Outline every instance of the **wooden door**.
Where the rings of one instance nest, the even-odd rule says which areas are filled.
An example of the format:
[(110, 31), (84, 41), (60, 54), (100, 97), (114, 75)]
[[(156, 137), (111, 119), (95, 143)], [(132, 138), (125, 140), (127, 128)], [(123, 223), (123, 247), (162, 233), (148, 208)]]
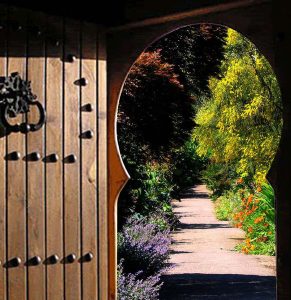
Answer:
[[(17, 72), (23, 81), (31, 81), (31, 92), (36, 95), (39, 106), (29, 104), (29, 110), (14, 116), (3, 113), (8, 104), (4, 90), (0, 96), (0, 110), (10, 125), (8, 126), (1, 117), (0, 132), (0, 300), (10, 300), (107, 299), (108, 288), (107, 209), (107, 172), (106, 141), (107, 137), (106, 70), (106, 55), (103, 34), (95, 25), (13, 8), (2, 6), (0, 12), (0, 77), (4, 80)], [(33, 124), (37, 124), (40, 117), (40, 106), (46, 112), (46, 121), (37, 131)], [(16, 123), (32, 124), (30, 129), (24, 124), (20, 131), (11, 129)]]

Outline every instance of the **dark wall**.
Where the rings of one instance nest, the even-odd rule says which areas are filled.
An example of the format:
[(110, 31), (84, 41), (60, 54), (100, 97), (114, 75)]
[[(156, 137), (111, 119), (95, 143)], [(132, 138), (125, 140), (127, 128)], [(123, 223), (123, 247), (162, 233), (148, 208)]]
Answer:
[(277, 288), (278, 292), (277, 296), (279, 300), (291, 299), (291, 251), (291, 188), (290, 190), (291, 180), (290, 172), (291, 166), (291, 87), (290, 83), (291, 73), (291, 61), (290, 57), (291, 49), (291, 26), (290, 28), (291, 13), (290, 4), (286, 6), (286, 1), (282, 0), (275, 0), (273, 3), (273, 22), (275, 30), (274, 41), (275, 39), (275, 69), (280, 85), (284, 110), (283, 117), (284, 122), (280, 146), (277, 155), (277, 162), (274, 166), (276, 176), (275, 179), (277, 222), (277, 268), (278, 284)]
[(133, 22), (150, 18), (159, 17), (171, 14), (179, 13), (199, 8), (205, 8), (214, 5), (220, 5), (225, 3), (238, 2), (241, 1), (227, 0), (160, 0), (107, 0), (102, 2), (102, 7), (100, 4), (101, 0), (89, 1), (75, 1), (69, 0), (59, 1), (55, 0), (47, 1), (41, 1), (29, 0), (25, 1), (21, 0), (0, 0), (0, 2), (9, 4), (38, 11), (43, 11), (55, 15), (67, 16), (73, 18), (82, 19), (95, 22), (102, 25), (112, 26), (125, 24), (129, 22)]
[(123, 0), (107, 0), (102, 2), (102, 9), (100, 4), (101, 0), (89, 1), (75, 1), (69, 0), (59, 1), (55, 0), (45, 1), (47, 0), (41, 1), (29, 0), (25, 1), (21, 0), (0, 0), (0, 3), (4, 3), (15, 6), (29, 9), (37, 11), (42, 11), (53, 15), (62, 16), (89, 21), (95, 22), (101, 25), (116, 25), (121, 23), (123, 19), (124, 11), (123, 4)]

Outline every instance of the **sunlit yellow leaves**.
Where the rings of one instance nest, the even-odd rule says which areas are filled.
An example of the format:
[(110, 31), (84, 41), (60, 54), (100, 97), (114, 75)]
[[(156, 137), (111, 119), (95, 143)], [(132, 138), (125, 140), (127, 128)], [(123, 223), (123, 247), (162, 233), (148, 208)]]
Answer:
[(245, 118), (254, 116), (259, 113), (263, 113), (262, 108), (263, 107), (265, 98), (260, 94), (256, 95), (255, 95), (253, 99), (248, 103), (244, 106), (244, 108), (242, 112), (242, 117)]
[(228, 30), (228, 34), (227, 45), (234, 45), (238, 43), (239, 39), (239, 35), (236, 31), (229, 28)]
[(198, 155), (210, 155), (211, 161), (222, 163), (231, 163), (235, 165), (236, 171), (241, 177), (251, 177), (258, 182), (263, 182), (264, 179), (277, 150), (282, 124), (282, 108), (280, 96), (280, 92), (276, 78), (268, 62), (249, 41), (236, 32), (230, 29), (227, 38), (225, 59), (221, 67), (221, 79), (211, 78), (209, 84), (211, 91), (211, 97), (203, 102), (197, 113), (195, 120), (197, 126), (194, 132), (194, 136), (199, 142)]

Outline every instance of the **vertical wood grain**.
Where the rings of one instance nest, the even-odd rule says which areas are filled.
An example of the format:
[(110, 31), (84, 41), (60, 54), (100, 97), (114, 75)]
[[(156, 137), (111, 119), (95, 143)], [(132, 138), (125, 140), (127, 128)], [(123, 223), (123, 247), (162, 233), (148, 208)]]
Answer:
[[(63, 112), (62, 108), (63, 92), (63, 64), (62, 60), (63, 50), (63, 23), (62, 19), (53, 17), (48, 17), (47, 22), (48, 26), (58, 33), (53, 38), (47, 40), (46, 55), (46, 111), (47, 115), (46, 130), (46, 188), (46, 245), (47, 243), (46, 254), (47, 258), (56, 255), (60, 258), (64, 257), (63, 244), (63, 187), (62, 183), (63, 179), (63, 167), (62, 163), (63, 151), (62, 118)], [(47, 274), (47, 300), (59, 300), (64, 299), (63, 265), (61, 263), (51, 264), (48, 259), (46, 262)], [(49, 156), (55, 153), (60, 159), (56, 162), (49, 162)]]
[(85, 137), (81, 138), (82, 154), (82, 163), (81, 167), (82, 181), (82, 204), (81, 208), (82, 218), (81, 226), (82, 236), (82, 256), (92, 252), (93, 260), (89, 262), (82, 261), (82, 299), (98, 299), (97, 292), (98, 288), (97, 267), (98, 260), (97, 241), (97, 188), (96, 165), (97, 164), (96, 119), (97, 96), (96, 89), (96, 41), (97, 35), (96, 30), (96, 26), (87, 24), (83, 24), (82, 29), (82, 47), (81, 76), (88, 81), (88, 86), (82, 87), (81, 100), (82, 107), (90, 103), (95, 109), (91, 112), (82, 111), (81, 122), (81, 130), (83, 134), (90, 129), (94, 133), (93, 138), (89, 139)]
[[(107, 131), (106, 62), (105, 39), (104, 35), (97, 36), (95, 25), (83, 24), (83, 32), (81, 37), (80, 23), (66, 20), (65, 26), (61, 18), (47, 17), (48, 31), (55, 33), (45, 41), (45, 35), (37, 35), (33, 30), (27, 35), (24, 22), (26, 12), (11, 9), (10, 16), (15, 23), (20, 21), (22, 26), (17, 30), (9, 29), (7, 68), (9, 73), (19, 72), (23, 79), (31, 80), (32, 90), (46, 108), (47, 120), (45, 127), (37, 131), (26, 134), (12, 133), (7, 138), (7, 147), (0, 137), (0, 158), (5, 156), (5, 147), (8, 153), (18, 150), (21, 154), (21, 159), (17, 161), (0, 161), (0, 169), (4, 173), (7, 164), (7, 194), (5, 190), (5, 177), (0, 178), (0, 230), (5, 232), (5, 203), (7, 203), (7, 258), (21, 257), (21, 266), (7, 269), (8, 277), (8, 300), (75, 299), (108, 299), (108, 274), (107, 174)], [(29, 27), (43, 25), (46, 18), (38, 13), (29, 12)], [(6, 70), (4, 45), (0, 50), (0, 76)], [(39, 255), (45, 263), (37, 266), (28, 265), (26, 260)], [(0, 261), (5, 260), (5, 233), (0, 237)], [(5, 299), (5, 269), (0, 279), (0, 299)], [(28, 122), (37, 122), (38, 112), (33, 109), (27, 115)], [(79, 112), (84, 104), (93, 104), (94, 112)], [(47, 258), (56, 253), (61, 259), (59, 263), (51, 264)], [(30, 161), (28, 155), (37, 151), (43, 160)], [(87, 139), (80, 135), (88, 130), (92, 130), (94, 134), (92, 139)], [(93, 261), (86, 262), (81, 258), (90, 251), (93, 255)], [(73, 253), (78, 259), (71, 264), (66, 260), (66, 256)], [(78, 82), (81, 76), (88, 80), (88, 85), (81, 88)], [(50, 154), (57, 154), (60, 159), (56, 162), (49, 162)], [(76, 163), (69, 163), (67, 157), (72, 154), (77, 157)], [(73, 63), (67, 60), (67, 55), (74, 55), (78, 58)], [(21, 116), (16, 122), (23, 122), (26, 116)], [(1, 38), (0, 46), (6, 40)], [(98, 44), (97, 39), (102, 39)]]
[[(8, 212), (7, 216), (8, 246), (8, 260), (16, 257), (20, 257), (22, 261), (20, 267), (8, 268), (8, 296), (9, 300), (21, 300), (26, 299), (26, 270), (24, 264), (26, 260), (26, 205), (25, 162), (21, 159), (17, 161), (9, 160), (7, 164), (7, 206)], [(9, 21), (19, 25), (9, 28), (8, 45), (8, 73), (19, 72), (22, 78), (26, 79), (26, 47), (25, 14), (21, 11), (11, 8), (9, 10)], [(11, 133), (7, 138), (7, 152), (10, 153), (16, 151), (20, 152), (22, 159), (25, 154), (25, 135), (20, 133)], [(22, 114), (22, 119), (24, 122), (24, 117)]]
[[(37, 161), (32, 161), (28, 159), (30, 154), (34, 152), (39, 153), (42, 159), (44, 155), (44, 127), (34, 132), (27, 133), (27, 157), (26, 161), (27, 171), (27, 211), (28, 263), (27, 267), (28, 277), (28, 300), (40, 300), (45, 299), (45, 267), (42, 263), (36, 266), (29, 263), (33, 257), (38, 256), (43, 260), (45, 259), (45, 224), (44, 220), (45, 216), (44, 179), (44, 165), (41, 159)], [(28, 79), (31, 83), (32, 92), (37, 96), (37, 100), (45, 107), (45, 90), (44, 86), (45, 80), (45, 63), (44, 14), (29, 13), (28, 24), (29, 28), (33, 28), (37, 23), (38, 28), (29, 31), (28, 38), (28, 56), (27, 73)], [(27, 119), (28, 123), (37, 124), (39, 117), (39, 111), (30, 105), (30, 111), (27, 115)]]
[[(80, 264), (78, 260), (80, 257), (80, 176), (79, 172), (80, 168), (79, 125), (80, 97), (80, 88), (76, 82), (80, 77), (80, 25), (78, 22), (66, 21), (65, 28), (65, 38), (64, 53), (66, 61), (67, 55), (74, 55), (78, 58), (73, 62), (65, 61), (64, 101), (64, 161), (64, 225), (64, 231), (65, 255), (75, 254), (77, 258), (72, 264), (65, 260), (65, 298), (71, 300), (80, 299), (81, 291), (81, 283)], [(76, 155), (77, 161), (71, 164), (66, 160), (69, 155)]]
[[(108, 299), (108, 282), (109, 278), (108, 267), (108, 224), (113, 222), (113, 220), (108, 220), (107, 185), (107, 80), (107, 65), (105, 37), (104, 33), (100, 33), (98, 39), (98, 93), (98, 188), (99, 220), (98, 224), (99, 232), (99, 295), (100, 299)], [(114, 274), (110, 275), (115, 278)]]
[[(3, 266), (6, 260), (6, 161), (5, 163), (6, 145), (5, 130), (0, 124), (0, 174), (1, 172), (0, 181), (0, 299), (6, 300), (6, 270)], [(0, 76), (6, 76), (7, 60), (7, 45), (6, 26), (0, 31)], [(0, 16), (0, 20), (6, 25), (7, 12), (5, 6), (0, 6), (1, 13)]]

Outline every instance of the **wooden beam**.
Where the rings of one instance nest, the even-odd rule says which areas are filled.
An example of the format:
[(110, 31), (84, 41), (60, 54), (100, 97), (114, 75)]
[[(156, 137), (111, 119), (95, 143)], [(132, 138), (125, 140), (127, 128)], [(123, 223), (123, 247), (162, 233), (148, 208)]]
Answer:
[(127, 30), (137, 28), (161, 24), (169, 22), (181, 20), (194, 17), (199, 17), (212, 14), (234, 10), (234, 9), (260, 5), (266, 3), (271, 3), (271, 0), (242, 0), (229, 3), (215, 5), (202, 8), (199, 8), (179, 13), (171, 14), (164, 16), (150, 18), (143, 20), (126, 24), (121, 26), (111, 27), (106, 32), (115, 32)]

